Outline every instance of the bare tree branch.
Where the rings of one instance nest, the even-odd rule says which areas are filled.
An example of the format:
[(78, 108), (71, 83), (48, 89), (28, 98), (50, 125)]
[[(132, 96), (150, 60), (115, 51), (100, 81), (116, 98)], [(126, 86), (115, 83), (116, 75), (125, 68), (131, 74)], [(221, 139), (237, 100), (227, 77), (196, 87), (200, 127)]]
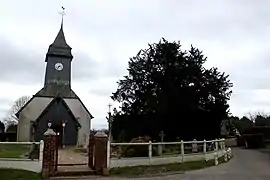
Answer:
[(32, 97), (27, 96), (23, 96), (19, 98), (12, 104), (11, 108), (6, 117), (5, 117), (1, 120), (5, 123), (6, 127), (11, 126), (9, 125), (17, 124), (19, 119), (15, 118), (14, 114), (18, 112), (30, 99)]
[(11, 113), (14, 114), (18, 112), (30, 99), (30, 97), (28, 96), (23, 96), (21, 97), (15, 101), (11, 108)]

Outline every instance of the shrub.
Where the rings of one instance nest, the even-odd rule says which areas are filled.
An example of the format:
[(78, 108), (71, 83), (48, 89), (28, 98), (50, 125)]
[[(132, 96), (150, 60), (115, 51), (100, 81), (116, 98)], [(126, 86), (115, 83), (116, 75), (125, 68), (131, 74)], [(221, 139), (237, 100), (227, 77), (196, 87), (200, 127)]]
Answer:
[[(131, 145), (127, 146), (123, 146), (122, 148), (122, 152), (121, 155), (124, 157), (148, 157), (149, 150), (148, 149), (148, 145)], [(144, 143), (149, 142), (151, 138), (148, 136), (143, 136), (145, 137), (140, 137), (134, 138), (129, 142), (131, 143)], [(152, 150), (153, 155), (156, 154), (157, 151), (154, 147)]]
[(254, 126), (250, 128), (245, 130), (243, 133), (244, 134), (263, 134), (265, 139), (270, 139), (270, 127), (264, 126)]

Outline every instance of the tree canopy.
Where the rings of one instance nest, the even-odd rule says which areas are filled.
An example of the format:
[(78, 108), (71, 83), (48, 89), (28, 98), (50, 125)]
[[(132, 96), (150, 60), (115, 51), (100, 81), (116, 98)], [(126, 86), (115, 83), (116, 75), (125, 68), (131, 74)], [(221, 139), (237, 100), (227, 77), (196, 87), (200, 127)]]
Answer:
[(16, 133), (17, 131), (17, 129), (18, 125), (16, 124), (11, 124), (7, 126), (6, 132), (11, 133)]
[(5, 125), (1, 120), (0, 122), (0, 133), (3, 133), (5, 130)]
[(198, 138), (196, 139), (207, 138), (215, 138), (220, 135), (220, 121), (228, 116), (229, 106), (227, 102), (230, 98), (232, 84), (229, 80), (227, 75), (218, 71), (216, 67), (208, 69), (203, 66), (207, 59), (199, 49), (191, 46), (190, 50), (182, 50), (180, 42), (169, 42), (163, 38), (158, 43), (150, 44), (148, 48), (140, 50), (138, 54), (130, 59), (128, 63), (128, 74), (122, 79), (118, 81), (118, 89), (111, 95), (112, 99), (120, 103), (120, 112), (114, 112), (114, 120), (112, 124), (112, 132), (115, 140), (121, 137), (124, 141), (142, 135), (148, 135), (154, 139), (158, 139), (158, 135), (161, 130), (165, 132), (166, 138), (172, 140), (178, 138), (185, 139)]

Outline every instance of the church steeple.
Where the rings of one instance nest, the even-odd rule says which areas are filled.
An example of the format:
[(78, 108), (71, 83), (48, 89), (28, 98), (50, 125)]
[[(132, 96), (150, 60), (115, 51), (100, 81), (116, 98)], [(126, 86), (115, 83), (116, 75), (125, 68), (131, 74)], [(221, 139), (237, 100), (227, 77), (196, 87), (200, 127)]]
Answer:
[(62, 18), (61, 26), (59, 31), (52, 45), (54, 46), (66, 48), (72, 49), (71, 48), (66, 42), (65, 37), (63, 30), (63, 20)]
[(47, 53), (45, 62), (49, 61), (48, 60), (48, 56), (52, 55), (53, 56), (60, 56), (70, 58), (72, 59), (73, 57), (71, 51), (72, 48), (67, 44), (64, 33), (63, 28), (63, 21), (64, 11), (61, 12), (62, 17), (61, 26), (59, 31), (53, 43), (50, 45)]
[[(46, 67), (45, 78), (45, 83), (44, 81), (45, 86), (51, 86), (55, 91), (56, 92), (58, 91), (60, 86), (63, 86), (70, 87), (71, 81), (71, 62), (73, 57), (71, 51), (72, 48), (67, 44), (64, 33), (63, 28), (63, 19), (64, 11), (61, 12), (62, 18), (62, 20), (60, 29), (53, 43), (50, 45), (47, 53), (45, 62), (47, 63)], [(64, 10), (63, 6), (62, 9)]]

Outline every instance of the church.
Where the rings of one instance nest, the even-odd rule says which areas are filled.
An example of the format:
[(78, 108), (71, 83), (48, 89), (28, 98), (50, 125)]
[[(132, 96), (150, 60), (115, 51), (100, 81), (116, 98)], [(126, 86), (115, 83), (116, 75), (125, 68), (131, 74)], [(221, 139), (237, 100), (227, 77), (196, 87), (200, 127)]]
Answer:
[(91, 120), (93, 117), (80, 99), (72, 89), (71, 86), (71, 64), (73, 57), (71, 51), (72, 48), (66, 43), (63, 27), (63, 19), (62, 17), (61, 27), (53, 43), (49, 47), (45, 59), (46, 65), (44, 87), (39, 91), (16, 113), (16, 117), (18, 118), (17, 141), (24, 142), (35, 141), (39, 141), (43, 139), (45, 130), (47, 130), (49, 121), (51, 123), (51, 127), (60, 137), (61, 145), (70, 146), (87, 146), (91, 127)]

